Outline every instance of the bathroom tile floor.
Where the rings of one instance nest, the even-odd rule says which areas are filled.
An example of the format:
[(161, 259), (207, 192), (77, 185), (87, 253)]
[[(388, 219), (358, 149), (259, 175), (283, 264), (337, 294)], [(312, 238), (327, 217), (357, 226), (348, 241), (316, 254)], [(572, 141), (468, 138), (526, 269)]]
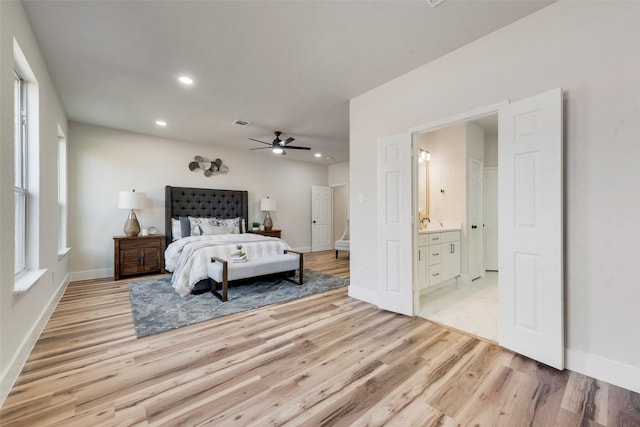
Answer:
[(473, 281), (469, 284), (459, 284), (454, 282), (425, 293), (420, 297), (420, 310), (418, 315), (427, 319), (489, 340), (497, 342), (498, 322), (498, 272), (486, 272), (484, 276)]

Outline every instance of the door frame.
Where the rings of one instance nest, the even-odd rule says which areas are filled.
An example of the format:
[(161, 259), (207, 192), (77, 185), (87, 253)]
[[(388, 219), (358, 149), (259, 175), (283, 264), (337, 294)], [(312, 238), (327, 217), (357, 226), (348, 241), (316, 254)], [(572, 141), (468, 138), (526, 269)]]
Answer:
[[(487, 206), (492, 205), (495, 214), (497, 217), (497, 213), (498, 205), (497, 207), (498, 175), (497, 177), (498, 170), (498, 166), (485, 166), (483, 172), (483, 218), (484, 224), (488, 223), (486, 214), (487, 210)], [(495, 264), (491, 264), (492, 268), (487, 270), (487, 255), (489, 252), (486, 246), (489, 240), (488, 238), (487, 227), (483, 227), (483, 268), (485, 272), (488, 271), (498, 271), (498, 256), (496, 250), (495, 257)], [(495, 174), (495, 183), (494, 183), (496, 194), (496, 200), (489, 204), (487, 201), (488, 190), (486, 192), (487, 174)], [(494, 236), (497, 242), (498, 230), (497, 232), (498, 223), (493, 224), (495, 228), (492, 233), (492, 240)]]
[(479, 253), (474, 253), (479, 259), (479, 268), (478, 277), (472, 270), (472, 255), (478, 248), (472, 248), (472, 228), (473, 224), (469, 221), (466, 228), (468, 235), (467, 240), (468, 244), (469, 264), (469, 281), (484, 277), (484, 238), (482, 225), (484, 222), (483, 201), (484, 193), (484, 159), (480, 160), (469, 156), (467, 166), (467, 220), (471, 221), (470, 215), (472, 203), (472, 192), (468, 190), (471, 188), (471, 170), (474, 163), (479, 165), (480, 178), (480, 194), (479, 199), (480, 207), (476, 206), (479, 210), (478, 216), (480, 220), (476, 226), (480, 228), (476, 233), (476, 238), (479, 238), (480, 242), (475, 242), (479, 246)]
[[(419, 160), (418, 151), (418, 135), (422, 133), (431, 132), (464, 122), (472, 121), (488, 115), (498, 114), (500, 108), (510, 103), (507, 99), (494, 104), (489, 105), (448, 117), (409, 128), (408, 132), (411, 134), (412, 146), (412, 206), (412, 224), (415, 230), (417, 226), (417, 218), (414, 212), (418, 212), (418, 204), (419, 204), (417, 191), (419, 183), (418, 178), (418, 164)], [(412, 269), (413, 285), (412, 289), (413, 297), (413, 315), (418, 314), (420, 305), (420, 292), (417, 288), (418, 260), (417, 259), (417, 231), (412, 238)]]

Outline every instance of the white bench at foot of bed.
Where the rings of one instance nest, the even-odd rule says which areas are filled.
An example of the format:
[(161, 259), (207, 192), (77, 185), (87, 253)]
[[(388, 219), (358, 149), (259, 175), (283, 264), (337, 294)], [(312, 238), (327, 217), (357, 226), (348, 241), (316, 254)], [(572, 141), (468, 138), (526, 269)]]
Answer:
[[(212, 280), (211, 287), (211, 292), (223, 301), (227, 301), (228, 287), (229, 281), (262, 276), (299, 270), (298, 281), (296, 282), (299, 286), (303, 284), (303, 254), (299, 252), (289, 250), (282, 254), (248, 259), (246, 262), (233, 263), (217, 257), (212, 257), (211, 262), (207, 268), (209, 278)], [(222, 288), (222, 294), (220, 295), (217, 290), (219, 283)]]

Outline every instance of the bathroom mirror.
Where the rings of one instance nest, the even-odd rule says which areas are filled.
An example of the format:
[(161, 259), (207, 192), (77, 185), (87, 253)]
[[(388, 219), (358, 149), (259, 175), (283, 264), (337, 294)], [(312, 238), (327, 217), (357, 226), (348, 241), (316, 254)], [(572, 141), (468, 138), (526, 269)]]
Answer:
[(419, 192), (418, 201), (419, 219), (429, 217), (429, 161), (425, 153), (429, 153), (423, 150), (420, 150), (420, 155), (418, 163), (418, 170)]

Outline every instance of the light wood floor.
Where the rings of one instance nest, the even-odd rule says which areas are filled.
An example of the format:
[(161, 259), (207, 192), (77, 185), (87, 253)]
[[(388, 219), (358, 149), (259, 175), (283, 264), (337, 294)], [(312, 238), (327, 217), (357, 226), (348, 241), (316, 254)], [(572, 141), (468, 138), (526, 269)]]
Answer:
[[(575, 373), (556, 371), (476, 338), (444, 328), (423, 319), (397, 315), (348, 297), (344, 288), (279, 305), (270, 306), (139, 339), (135, 338), (126, 281), (95, 280), (71, 283), (47, 325), (14, 388), (1, 409), (0, 418), (2, 426), (194, 425), (270, 425), (319, 426), (324, 425), (467, 426), (640, 426), (640, 395)], [(348, 277), (348, 261), (343, 253), (337, 263), (332, 252), (307, 255), (307, 267)]]

